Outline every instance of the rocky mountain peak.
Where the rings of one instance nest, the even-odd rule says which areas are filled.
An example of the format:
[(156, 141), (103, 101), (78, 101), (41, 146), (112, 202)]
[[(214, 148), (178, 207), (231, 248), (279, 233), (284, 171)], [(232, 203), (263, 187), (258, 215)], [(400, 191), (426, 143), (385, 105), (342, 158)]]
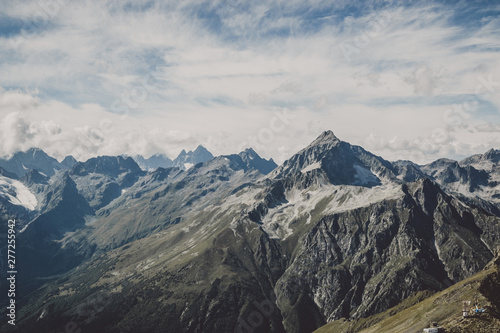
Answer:
[(141, 155), (137, 155), (133, 158), (136, 162), (143, 170), (147, 170), (151, 171), (161, 167), (162, 168), (167, 168), (172, 166), (173, 161), (164, 154), (157, 153), (147, 158)]
[(194, 153), (200, 154), (201, 153), (207, 153), (208, 151), (204, 146), (200, 145), (198, 145), (196, 149), (195, 148)]
[(309, 145), (297, 153), (275, 170), (274, 174), (276, 179), (285, 178), (291, 176), (295, 178), (295, 183), (300, 183), (299, 187), (303, 187), (313, 183), (322, 183), (325, 178), (330, 184), (337, 185), (351, 185), (371, 187), (381, 184), (381, 178), (395, 178), (393, 171), (393, 166), (387, 161), (366, 151), (362, 148), (340, 140), (334, 135), (332, 131), (325, 131)]
[(68, 169), (72, 168), (74, 165), (78, 163), (78, 161), (71, 155), (67, 156), (66, 156), (60, 164), (65, 168)]
[(264, 174), (268, 174), (278, 166), (272, 159), (268, 160), (261, 158), (252, 148), (248, 148), (238, 154), (242, 161), (246, 166), (247, 168), (251, 169), (255, 169)]
[(247, 148), (242, 152), (239, 154), (243, 154), (243, 153), (249, 156), (254, 156), (258, 155), (253, 148)]
[(177, 157), (177, 158), (172, 161), (172, 166), (178, 167), (182, 169), (188, 169), (193, 166), (199, 163), (203, 163), (208, 161), (214, 158), (214, 157), (206, 148), (200, 145), (193, 151), (187, 152), (183, 149)]
[(312, 142), (308, 147), (316, 146), (321, 145), (335, 144), (341, 142), (334, 134), (331, 130), (326, 130), (328, 131), (325, 131)]
[(492, 149), (489, 150), (483, 155), (485, 159), (491, 160), (490, 161), (495, 163), (499, 161), (500, 159), (500, 150), (496, 150), (492, 148)]

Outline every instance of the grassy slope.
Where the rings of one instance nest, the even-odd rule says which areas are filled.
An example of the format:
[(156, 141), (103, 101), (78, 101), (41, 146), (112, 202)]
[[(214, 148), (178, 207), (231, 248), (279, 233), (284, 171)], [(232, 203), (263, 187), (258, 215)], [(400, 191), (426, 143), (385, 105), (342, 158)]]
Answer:
[(462, 300), (473, 300), (477, 297), (481, 305), (489, 309), (490, 304), (478, 290), (481, 281), (487, 276), (499, 269), (490, 264), (488, 268), (442, 291), (415, 304), (415, 300), (421, 297), (420, 293), (408, 299), (397, 306), (379, 314), (367, 318), (363, 318), (350, 321), (343, 319), (332, 322), (318, 329), (315, 333), (343, 333), (358, 332), (363, 333), (386, 332), (410, 333), (417, 332), (422, 332), (423, 328), (429, 327), (430, 322), (437, 322), (449, 332), (462, 332), (489, 333), (500, 332), (500, 320), (487, 313), (475, 318), (463, 319), (461, 315)]

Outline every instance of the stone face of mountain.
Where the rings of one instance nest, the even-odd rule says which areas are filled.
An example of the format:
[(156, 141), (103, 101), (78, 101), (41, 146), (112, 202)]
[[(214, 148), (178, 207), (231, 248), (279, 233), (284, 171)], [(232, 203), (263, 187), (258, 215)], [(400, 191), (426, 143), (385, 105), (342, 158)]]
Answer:
[(77, 265), (81, 259), (76, 256), (66, 254), (71, 249), (62, 249), (58, 241), (63, 238), (66, 233), (74, 232), (85, 225), (85, 218), (94, 214), (93, 210), (85, 199), (78, 191), (74, 182), (66, 172), (55, 176), (45, 193), (45, 197), (40, 204), (39, 214), (18, 233), (17, 242), (22, 245), (16, 253), (20, 263), (17, 267), (23, 271), (22, 281), (26, 283), (26, 292), (30, 290), (32, 286), (40, 283), (39, 279), (69, 270)]
[(160, 167), (163, 168), (168, 168), (172, 166), (172, 160), (163, 154), (154, 154), (148, 158), (144, 158), (142, 155), (138, 155), (133, 158), (142, 169), (147, 171), (151, 171), (155, 170)]
[(101, 157), (92, 158), (85, 162), (77, 163), (69, 172), (76, 182), (78, 190), (86, 199), (94, 209), (98, 209), (108, 204), (113, 200), (121, 195), (124, 190), (132, 185), (137, 181), (139, 177), (145, 174), (133, 159), (129, 157), (99, 156)]
[(16, 174), (9, 172), (4, 169), (0, 167), (0, 175), (6, 177), (13, 179), (18, 179), (18, 176)]
[(455, 189), (460, 190), (459, 186), (462, 185), (467, 192), (473, 192), (481, 186), (487, 185), (488, 183), (489, 174), (484, 170), (476, 170), (473, 166), (467, 165), (462, 166), (457, 162), (450, 162), (441, 168), (432, 169), (431, 175), (436, 181), (442, 184), (450, 184), (455, 183), (458, 185)]
[[(313, 333), (320, 333), (357, 332), (362, 333), (393, 332), (422, 332), (424, 328), (430, 328), (430, 317), (432, 322), (437, 322), (444, 332), (457, 333), (468, 332), (487, 333), (500, 331), (500, 264), (499, 255), (483, 269), (483, 270), (469, 278), (449, 287), (442, 292), (434, 293), (429, 291), (417, 293), (394, 307), (384, 312), (370, 317), (351, 320), (338, 320), (325, 325)], [(469, 300), (473, 309), (475, 309), (474, 303), (478, 301), (478, 308), (486, 308), (486, 312), (479, 315), (473, 313), (467, 318), (463, 318), (461, 311), (463, 300)]]
[[(27, 249), (26, 262), (37, 268), (30, 271), (28, 284), (39, 287), (19, 310), (18, 328), (26, 331), (59, 332), (61, 323), (74, 321), (83, 332), (310, 332), (331, 320), (368, 316), (388, 309), (416, 292), (441, 290), (479, 271), (492, 259), (494, 250), (500, 245), (500, 216), (494, 212), (495, 203), (486, 194), (488, 189), (495, 190), (491, 170), (480, 168), (481, 156), (469, 163), (444, 160), (427, 166), (419, 166), (408, 161), (389, 162), (361, 148), (339, 140), (330, 130), (321, 134), (316, 140), (272, 171), (273, 162), (262, 159), (250, 148), (239, 154), (221, 156), (195, 163), (194, 155), (204, 155), (202, 147), (196, 152), (180, 154), (182, 167), (159, 168), (150, 172), (143, 172), (136, 163), (123, 158), (103, 157), (76, 164), (71, 170), (51, 177), (40, 193), (36, 213), (19, 238), (19, 246)], [(91, 313), (78, 311), (82, 302), (91, 304), (99, 299), (102, 306)], [(465, 185), (463, 194), (455, 191), (456, 184)], [(488, 175), (486, 184), (483, 171)]]
[(182, 150), (180, 154), (173, 160), (172, 165), (173, 167), (177, 167), (181, 169), (188, 169), (196, 164), (205, 162), (210, 160), (214, 157), (207, 149), (200, 145), (193, 151), (186, 152), (185, 150)]
[(393, 162), (392, 163), (394, 170), (397, 175), (397, 177), (405, 182), (412, 182), (422, 178), (429, 177), (418, 165), (410, 161), (405, 161), (402, 160)]
[(0, 166), (7, 171), (15, 174), (19, 177), (23, 176), (29, 169), (35, 169), (49, 177), (53, 176), (58, 169), (59, 171), (62, 167), (56, 159), (49, 156), (39, 148), (32, 148), (25, 152), (18, 152), (8, 159), (0, 159)]
[(32, 169), (25, 173), (21, 179), (22, 182), (28, 186), (37, 185), (47, 185), (50, 178), (42, 174), (37, 170), (36, 169)]
[(68, 173), (64, 173), (54, 179), (45, 193), (45, 198), (40, 204), (40, 215), (30, 223), (34, 226), (27, 228), (26, 234), (31, 233), (31, 229), (36, 226), (38, 231), (43, 230), (51, 234), (55, 237), (67, 231), (73, 231), (84, 224), (83, 216), (88, 215), (93, 215), (93, 210), (83, 196), (79, 192), (74, 182)]
[[(380, 312), (395, 305), (413, 293), (424, 289), (439, 290), (480, 270), (492, 257), (491, 250), (499, 243), (494, 238), (484, 239), (481, 229), (483, 218), (487, 225), (494, 224), (498, 230), (499, 221), (485, 213), (470, 211), (440, 190), (439, 186), (427, 179), (404, 185), (398, 197), (356, 209), (324, 216), (316, 226), (309, 231), (303, 242), (304, 251), (296, 257), (277, 284), (280, 308), (290, 308), (285, 319), (287, 332), (299, 332), (294, 328), (301, 318), (300, 309), (310, 303), (316, 305), (316, 317), (324, 318), (329, 321), (343, 317), (361, 317)], [(299, 284), (302, 295), (286, 292), (290, 287)], [(495, 238), (500, 236), (497, 229)]]
[(238, 154), (239, 156), (248, 168), (257, 170), (263, 174), (267, 175), (269, 173), (277, 167), (277, 165), (272, 159), (268, 160), (261, 158), (251, 147)]
[(448, 159), (441, 159), (427, 165), (421, 166), (421, 170), (438, 183), (447, 191), (461, 197), (466, 200), (485, 209), (500, 217), (500, 170), (499, 161), (500, 151), (491, 149), (484, 154), (480, 154), (474, 155), (459, 162)]
[(92, 158), (85, 162), (78, 163), (72, 168), (71, 173), (72, 175), (83, 176), (87, 175), (91, 173), (97, 173), (105, 175), (112, 177), (117, 177), (121, 174), (131, 172), (138, 172), (142, 171), (132, 158), (128, 157), (124, 158), (120, 156), (115, 157), (113, 156), (99, 156), (101, 157)]
[(465, 165), (472, 165), (478, 169), (491, 170), (499, 163), (500, 159), (500, 150), (490, 149), (486, 153), (482, 154), (477, 154), (467, 158), (461, 161), (460, 164)]

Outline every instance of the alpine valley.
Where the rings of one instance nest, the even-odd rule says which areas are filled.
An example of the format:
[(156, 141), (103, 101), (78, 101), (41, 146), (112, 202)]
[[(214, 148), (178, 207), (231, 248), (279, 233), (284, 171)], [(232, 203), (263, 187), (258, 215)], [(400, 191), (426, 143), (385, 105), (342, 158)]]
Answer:
[[(251, 147), (238, 154), (215, 157), (201, 146), (172, 160), (161, 154), (150, 157), (100, 156), (81, 163), (70, 156), (59, 162), (37, 148), (0, 160), (0, 220), (2, 224), (1, 259), (2, 282), (6, 277), (6, 233), (8, 220), (16, 218), (17, 310), (16, 327), (6, 324), (0, 328), (1, 332), (179, 332), (311, 332), (330, 322), (357, 320), (379, 314), (421, 295), (431, 296), (481, 272), (493, 260), (500, 243), (500, 150), (493, 150), (458, 161), (441, 159), (424, 166), (407, 161), (390, 162), (359, 147), (340, 140), (330, 130), (280, 165), (260, 157)], [(1, 297), (2, 318), (6, 316), (6, 299)], [(460, 317), (460, 305), (450, 303)], [(3, 283), (2, 296), (8, 293)]]

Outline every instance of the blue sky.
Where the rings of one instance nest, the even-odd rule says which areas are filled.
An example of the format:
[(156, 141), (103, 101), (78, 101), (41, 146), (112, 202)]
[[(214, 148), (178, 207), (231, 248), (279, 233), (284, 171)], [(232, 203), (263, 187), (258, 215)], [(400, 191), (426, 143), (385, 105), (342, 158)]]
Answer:
[(0, 7), (0, 153), (5, 155), (37, 145), (58, 158), (71, 154), (80, 159), (105, 154), (152, 154), (158, 152), (174, 157), (181, 149), (192, 149), (201, 143), (215, 154), (235, 153), (250, 145), (260, 154), (281, 162), (314, 139), (322, 130), (331, 129), (339, 138), (364, 147), (390, 160), (409, 159), (423, 163), (442, 157), (459, 158), (500, 146), (500, 4), (495, 1), (257, 1), (230, 0), (210, 1), (89, 1), (75, 3), (64, 0), (4, 2)]

